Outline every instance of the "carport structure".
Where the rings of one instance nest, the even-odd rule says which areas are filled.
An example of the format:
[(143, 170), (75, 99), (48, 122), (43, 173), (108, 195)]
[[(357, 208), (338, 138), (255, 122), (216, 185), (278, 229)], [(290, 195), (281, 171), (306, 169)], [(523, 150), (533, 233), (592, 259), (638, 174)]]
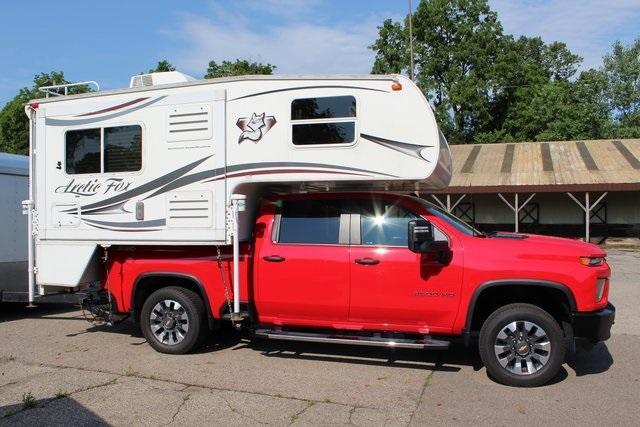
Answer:
[(442, 191), (419, 195), (436, 203), (448, 211), (485, 230), (499, 229), (507, 227), (520, 231), (583, 237), (588, 240), (592, 237), (629, 236), (640, 237), (640, 139), (613, 140), (561, 141), (464, 145), (452, 146), (453, 176), (449, 187)]

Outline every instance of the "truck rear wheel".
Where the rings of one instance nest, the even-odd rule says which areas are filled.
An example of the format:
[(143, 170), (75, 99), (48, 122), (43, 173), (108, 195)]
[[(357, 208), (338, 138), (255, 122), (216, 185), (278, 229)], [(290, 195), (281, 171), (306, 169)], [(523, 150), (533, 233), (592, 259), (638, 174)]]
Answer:
[(485, 322), (481, 329), (479, 340), (479, 349), (480, 355), (490, 377), (500, 383), (511, 386), (526, 387), (540, 386), (547, 383), (557, 375), (564, 361), (565, 353), (565, 344), (560, 326), (550, 314), (536, 306), (528, 304), (509, 304), (493, 312)]
[(202, 299), (195, 293), (187, 289), (179, 287), (166, 287), (153, 292), (145, 301), (141, 311), (140, 323), (142, 331), (149, 345), (159, 352), (171, 354), (182, 354), (190, 352), (198, 347), (206, 330), (205, 308)]

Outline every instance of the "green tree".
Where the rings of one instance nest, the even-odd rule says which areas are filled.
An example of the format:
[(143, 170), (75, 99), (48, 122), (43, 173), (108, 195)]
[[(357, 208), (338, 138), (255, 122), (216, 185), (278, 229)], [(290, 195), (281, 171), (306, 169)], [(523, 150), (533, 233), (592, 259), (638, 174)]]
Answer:
[(163, 72), (175, 71), (176, 69), (174, 66), (165, 59), (158, 62), (155, 68), (149, 69), (148, 73)]
[(528, 141), (550, 139), (597, 138), (604, 137), (610, 128), (609, 110), (604, 99), (605, 82), (602, 73), (592, 70), (581, 73), (578, 78), (574, 79), (577, 69), (583, 59), (574, 54), (561, 42), (546, 44), (538, 37), (531, 38), (523, 37), (516, 39), (507, 36), (503, 41), (502, 49), (495, 65), (496, 80), (490, 112), (491, 121), (473, 137), (478, 142)]
[(212, 60), (208, 65), (207, 72), (204, 77), (207, 79), (213, 78), (234, 76), (243, 75), (254, 75), (258, 74), (267, 75), (272, 74), (276, 67), (275, 65), (255, 62), (250, 62), (247, 60), (236, 59), (235, 62), (227, 61), (226, 60), (219, 64)]
[(397, 22), (393, 22), (390, 18), (383, 21), (383, 25), (378, 27), (378, 38), (369, 48), (376, 52), (375, 59), (372, 70), (372, 74), (397, 74), (407, 72), (410, 66), (410, 59), (408, 55), (409, 50), (408, 43), (408, 31), (406, 31), (406, 27)]
[[(33, 86), (30, 88), (25, 87), (19, 90), (18, 94), (0, 110), (0, 151), (21, 154), (27, 154), (29, 137), (28, 118), (24, 110), (24, 105), (31, 100), (39, 98), (43, 98), (47, 95), (38, 89), (41, 87), (46, 86), (65, 84), (69, 83), (64, 77), (64, 73), (60, 71), (53, 71), (49, 73), (39, 73), (34, 76)], [(91, 89), (86, 86), (82, 85), (69, 88), (68, 94), (74, 94), (86, 92)]]
[[(526, 141), (548, 139), (593, 138), (605, 137), (611, 130), (610, 108), (605, 101), (606, 79), (601, 71), (588, 70), (576, 75), (582, 59), (561, 42), (546, 43), (539, 37), (515, 37), (504, 34), (496, 13), (491, 10), (486, 0), (422, 0), (413, 15), (416, 82), (430, 100), (439, 123), (451, 143)], [(404, 24), (387, 20), (378, 28), (378, 38), (370, 47), (376, 54), (372, 73), (407, 73), (410, 61), (406, 18)]]
[(603, 60), (603, 71), (607, 80), (607, 97), (616, 122), (615, 137), (640, 137), (640, 37), (626, 47), (617, 40), (613, 45), (612, 52), (606, 55)]
[[(496, 13), (491, 10), (486, 0), (429, 0), (420, 2), (413, 16), (416, 81), (434, 106), (435, 114), (446, 135), (452, 143), (470, 142), (477, 128), (482, 127), (491, 119), (489, 110), (492, 91), (495, 61), (499, 53), (503, 34)], [(383, 73), (406, 71), (409, 62), (406, 24), (394, 23), (387, 19), (379, 29), (379, 37), (371, 47), (377, 55), (372, 72)]]

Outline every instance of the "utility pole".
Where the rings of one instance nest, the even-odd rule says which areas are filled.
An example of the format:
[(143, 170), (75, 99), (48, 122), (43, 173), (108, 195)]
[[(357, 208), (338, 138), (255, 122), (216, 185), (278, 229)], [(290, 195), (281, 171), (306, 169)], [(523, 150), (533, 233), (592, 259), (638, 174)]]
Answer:
[(409, 12), (409, 37), (410, 59), (410, 67), (409, 74), (412, 81), (414, 80), (414, 56), (413, 45), (412, 22), (412, 0), (408, 0)]

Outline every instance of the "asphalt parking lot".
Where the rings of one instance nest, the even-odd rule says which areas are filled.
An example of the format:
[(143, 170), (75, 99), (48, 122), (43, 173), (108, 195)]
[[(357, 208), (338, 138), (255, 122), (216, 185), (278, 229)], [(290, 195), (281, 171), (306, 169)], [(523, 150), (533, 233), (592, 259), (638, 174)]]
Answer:
[(640, 288), (637, 281), (640, 271), (640, 251), (609, 250), (613, 272), (611, 299), (618, 311), (612, 338), (592, 351), (572, 356), (559, 377), (550, 385), (534, 389), (513, 389), (489, 381), (476, 353), (457, 345), (445, 352), (394, 351), (352, 347), (241, 340), (229, 331), (196, 354), (181, 356), (162, 355), (152, 350), (130, 320), (112, 327), (89, 325), (79, 312), (60, 305), (30, 309), (0, 305), (0, 425), (187, 425), (319, 425), (338, 424), (371, 425), (637, 425), (640, 417)]

